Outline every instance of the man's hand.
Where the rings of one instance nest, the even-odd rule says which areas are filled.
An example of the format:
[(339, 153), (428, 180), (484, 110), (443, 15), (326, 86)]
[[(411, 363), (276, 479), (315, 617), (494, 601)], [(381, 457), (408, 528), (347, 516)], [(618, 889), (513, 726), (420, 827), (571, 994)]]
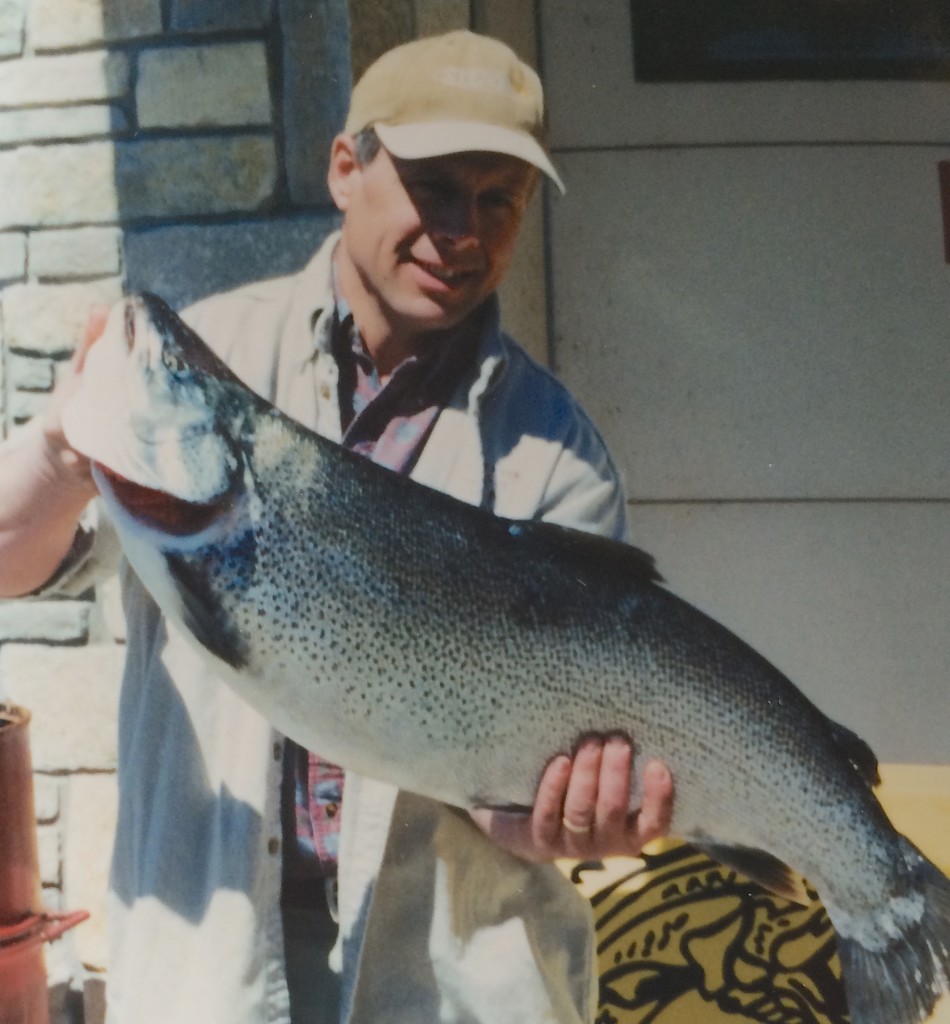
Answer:
[(489, 837), (516, 855), (539, 863), (559, 858), (587, 859), (618, 855), (638, 855), (645, 844), (668, 833), (673, 807), (673, 781), (667, 768), (659, 761), (649, 761), (644, 771), (642, 808), (632, 816), (628, 813), (633, 752), (630, 744), (621, 737), (585, 739), (573, 758), (561, 754), (550, 762), (541, 779), (531, 815), (476, 809), (470, 812), (473, 819)]
[(88, 460), (70, 447), (63, 433), (61, 413), (66, 401), (76, 388), (84, 360), (90, 348), (103, 331), (107, 312), (97, 309), (91, 314), (68, 375), (58, 385), (46, 409), (18, 433), (14, 442), (0, 446), (0, 598), (17, 597), (31, 592), (48, 580), (70, 548), (82, 510), (96, 494)]
[(63, 433), (61, 415), (63, 407), (78, 387), (80, 375), (89, 351), (104, 331), (109, 311), (107, 306), (96, 306), (90, 311), (82, 336), (73, 355), (68, 373), (59, 383), (42, 417), (42, 427), (47, 457), (52, 468), (66, 485), (77, 484), (91, 488), (91, 479), (88, 461), (69, 446)]

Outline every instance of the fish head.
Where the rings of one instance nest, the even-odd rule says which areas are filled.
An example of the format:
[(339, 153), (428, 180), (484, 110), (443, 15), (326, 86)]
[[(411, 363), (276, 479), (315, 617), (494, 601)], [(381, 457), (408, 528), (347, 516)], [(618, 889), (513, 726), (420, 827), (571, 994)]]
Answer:
[(163, 502), (169, 512), (213, 506), (231, 492), (242, 471), (240, 445), (241, 423), (249, 393), (204, 342), (160, 299), (148, 293), (127, 297), (111, 309), (104, 332), (88, 353), (78, 387), (62, 409), (63, 430), (70, 445), (91, 460), (95, 479), (104, 496), (145, 518), (157, 516)]

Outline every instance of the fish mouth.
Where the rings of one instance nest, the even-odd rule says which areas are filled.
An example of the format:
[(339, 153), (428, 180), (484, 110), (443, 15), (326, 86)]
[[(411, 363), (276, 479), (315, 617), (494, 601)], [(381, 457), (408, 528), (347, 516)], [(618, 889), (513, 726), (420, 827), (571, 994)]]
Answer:
[(208, 528), (222, 512), (231, 505), (231, 495), (226, 492), (211, 502), (191, 502), (162, 491), (138, 484), (109, 469), (100, 463), (94, 463), (98, 478), (105, 483), (114, 498), (128, 514), (141, 523), (169, 536), (184, 537), (195, 535)]

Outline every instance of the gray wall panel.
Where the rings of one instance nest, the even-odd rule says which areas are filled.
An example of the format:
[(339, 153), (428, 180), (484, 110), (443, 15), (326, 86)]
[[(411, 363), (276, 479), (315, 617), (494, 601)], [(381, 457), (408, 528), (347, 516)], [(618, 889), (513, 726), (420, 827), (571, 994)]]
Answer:
[(945, 573), (950, 562), (950, 506), (943, 504), (863, 503), (635, 506), (630, 510), (634, 542), (654, 554), (670, 588), (737, 633), (790, 677), (820, 708), (865, 737), (882, 761), (941, 763), (950, 761), (950, 690), (947, 623), (950, 616), (950, 584)]

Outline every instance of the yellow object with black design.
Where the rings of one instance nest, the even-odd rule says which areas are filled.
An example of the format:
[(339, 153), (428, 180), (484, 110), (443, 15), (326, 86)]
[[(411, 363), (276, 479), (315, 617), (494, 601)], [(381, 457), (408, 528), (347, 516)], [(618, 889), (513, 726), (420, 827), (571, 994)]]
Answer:
[[(593, 905), (597, 933), (600, 994), (597, 1024), (737, 1024), (738, 1020), (771, 1024), (845, 1024), (849, 1019), (841, 981), (834, 931), (816, 894), (806, 907), (775, 896), (693, 848), (671, 841), (651, 845), (641, 858), (563, 865)], [(878, 795), (892, 822), (944, 871), (950, 870), (950, 766), (883, 765)], [(930, 1018), (931, 1024), (950, 1024), (950, 999), (942, 1000)]]

